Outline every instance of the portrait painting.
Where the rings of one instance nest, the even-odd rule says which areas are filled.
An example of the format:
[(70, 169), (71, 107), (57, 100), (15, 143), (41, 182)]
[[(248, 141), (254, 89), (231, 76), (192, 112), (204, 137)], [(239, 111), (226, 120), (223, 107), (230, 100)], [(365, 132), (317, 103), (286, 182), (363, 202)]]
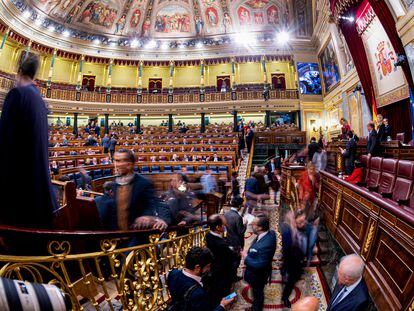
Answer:
[(330, 91), (339, 83), (340, 79), (339, 67), (338, 64), (336, 54), (333, 43), (331, 37), (328, 41), (328, 43), (322, 51), (319, 57), (320, 62), (323, 76), (324, 88), (326, 94)]
[(208, 7), (205, 12), (206, 20), (210, 26), (215, 27), (219, 24), (219, 16), (216, 8), (212, 7)]
[(135, 9), (132, 14), (130, 20), (130, 27), (132, 28), (136, 28), (139, 24), (141, 17), (141, 11), (139, 9)]
[(113, 7), (111, 2), (107, 1), (93, 1), (88, 3), (77, 21), (86, 24), (92, 24), (105, 27), (110, 29), (114, 23), (117, 16), (118, 10), (114, 7)]
[(271, 25), (275, 25), (279, 24), (279, 17), (278, 8), (275, 6), (273, 5), (266, 9), (267, 15), (267, 19), (269, 24)]

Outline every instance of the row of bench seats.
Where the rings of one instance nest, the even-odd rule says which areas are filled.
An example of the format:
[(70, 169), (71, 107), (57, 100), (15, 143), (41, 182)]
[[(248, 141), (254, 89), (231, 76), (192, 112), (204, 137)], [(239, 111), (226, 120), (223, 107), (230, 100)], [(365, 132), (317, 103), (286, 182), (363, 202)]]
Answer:
[(363, 186), (375, 195), (384, 197), (385, 200), (401, 205), (409, 206), (410, 208), (414, 208), (414, 162), (412, 161), (378, 157), (368, 157), (367, 155), (363, 155), (360, 159), (365, 169), (364, 173)]
[[(134, 171), (143, 175), (147, 174), (168, 173), (178, 173), (182, 172), (183, 166), (180, 165), (172, 166), (165, 165), (162, 170), (160, 166), (153, 165), (155, 166), (150, 166), (134, 167)], [(209, 168), (211, 169), (213, 174), (226, 173), (228, 172), (228, 168), (225, 166), (199, 166), (197, 171), (194, 166), (185, 166), (187, 173), (203, 173)], [(87, 170), (88, 175), (92, 178), (92, 180), (113, 175), (113, 168), (106, 168), (108, 169), (103, 169)], [(75, 181), (76, 184), (81, 177), (81, 173), (72, 173), (68, 175), (70, 179)]]

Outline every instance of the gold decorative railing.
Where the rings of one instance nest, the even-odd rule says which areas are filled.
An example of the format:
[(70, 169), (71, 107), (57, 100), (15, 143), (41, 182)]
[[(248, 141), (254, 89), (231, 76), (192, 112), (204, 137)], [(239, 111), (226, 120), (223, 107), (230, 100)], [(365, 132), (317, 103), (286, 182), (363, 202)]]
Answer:
[[(148, 244), (133, 246), (128, 246), (124, 238), (108, 238), (100, 241), (99, 250), (86, 253), (71, 254), (72, 249), (79, 247), (79, 240), (72, 242), (68, 240), (53, 240), (48, 243), (48, 256), (28, 256), (0, 255), (0, 277), (4, 277), (39, 283), (47, 283), (56, 285), (69, 295), (74, 310), (83, 310), (87, 307), (98, 310), (102, 308), (114, 310), (113, 302), (122, 304), (123, 310), (157, 310), (165, 308), (170, 297), (167, 288), (166, 280), (168, 272), (175, 268), (183, 267), (186, 254), (192, 246), (205, 246), (205, 236), (208, 230), (200, 226), (189, 229), (188, 233), (178, 236), (176, 231), (172, 231), (167, 233), (150, 235)], [(29, 243), (30, 239), (24, 239)]]

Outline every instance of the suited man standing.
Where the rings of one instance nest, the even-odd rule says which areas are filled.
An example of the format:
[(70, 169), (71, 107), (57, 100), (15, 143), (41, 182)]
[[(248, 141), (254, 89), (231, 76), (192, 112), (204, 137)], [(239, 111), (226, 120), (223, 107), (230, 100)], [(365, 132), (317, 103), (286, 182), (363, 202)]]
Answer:
[(339, 147), (343, 157), (344, 157), (345, 161), (346, 176), (347, 175), (351, 175), (354, 168), (354, 162), (356, 157), (357, 151), (357, 143), (355, 139), (354, 135), (352, 131), (351, 131), (347, 133), (348, 141), (345, 149)]
[(247, 252), (243, 252), (244, 262), (246, 267), (244, 276), (244, 280), (249, 284), (253, 292), (253, 296), (252, 311), (260, 311), (263, 309), (264, 299), (264, 287), (271, 277), (272, 267), (272, 261), (276, 248), (276, 235), (274, 231), (270, 229), (269, 217), (264, 214), (258, 214), (253, 220), (252, 225), (253, 233), (257, 235), (257, 236)]
[(384, 128), (384, 140), (385, 142), (388, 138), (389, 136), (391, 139), (392, 135), (392, 128), (390, 124), (389, 126), (389, 122), (388, 118), (384, 118), (383, 120)]
[(367, 128), (369, 133), (367, 141), (367, 154), (370, 156), (376, 156), (378, 147), (377, 134), (377, 130), (376, 132), (374, 122), (370, 122), (367, 124)]
[(369, 296), (366, 284), (362, 277), (365, 265), (362, 259), (356, 254), (352, 254), (343, 257), (339, 265), (338, 272), (338, 282), (334, 289), (327, 311), (361, 311), (366, 310), (369, 302)]
[(319, 147), (318, 143), (316, 142), (316, 138), (314, 137), (312, 137), (309, 145), (308, 146), (308, 155), (309, 161), (312, 161), (314, 155), (317, 151)]
[(241, 260), (240, 252), (244, 249), (244, 243), (245, 241), (244, 237), (246, 230), (246, 226), (243, 221), (243, 218), (240, 216), (239, 211), (243, 203), (243, 199), (240, 197), (235, 197), (230, 201), (231, 209), (224, 214), (227, 224), (227, 233), (229, 242), (235, 251), (236, 255), (233, 262), (233, 272), (234, 280), (237, 280), (237, 270)]
[(209, 233), (206, 236), (206, 245), (210, 250), (214, 256), (214, 260), (211, 266), (210, 295), (212, 304), (215, 305), (219, 304), (222, 298), (230, 294), (231, 286), (234, 279), (233, 270), (233, 265), (235, 254), (233, 249), (228, 240), (223, 236), (226, 231), (226, 220), (223, 215), (215, 214), (209, 217), (208, 222), (210, 229)]
[(377, 117), (377, 139), (379, 143), (383, 141), (386, 141), (387, 136), (385, 134), (385, 125), (383, 121), (383, 116), (380, 114), (378, 114)]

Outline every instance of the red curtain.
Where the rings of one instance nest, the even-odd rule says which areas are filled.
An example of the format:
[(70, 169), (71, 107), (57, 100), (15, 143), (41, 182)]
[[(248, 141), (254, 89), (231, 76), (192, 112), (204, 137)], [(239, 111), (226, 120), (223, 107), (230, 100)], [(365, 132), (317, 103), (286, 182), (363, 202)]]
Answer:
[(284, 74), (272, 74), (271, 76), (273, 88), (276, 89), (286, 89), (286, 82)]
[[(367, 102), (370, 108), (372, 108), (373, 100), (373, 87), (371, 75), (368, 60), (362, 40), (358, 33), (354, 23), (352, 23), (347, 20), (341, 19), (339, 22), (339, 26), (343, 34), (351, 55), (361, 83)], [(359, 7), (351, 8), (348, 14), (354, 16), (358, 8)]]
[[(397, 54), (401, 54), (405, 55), (405, 51), (402, 43), (398, 33), (396, 29), (396, 22), (393, 17), (391, 12), (389, 9), (387, 4), (383, 1), (373, 0), (369, 0), (369, 2), (384, 28), (394, 49)], [(408, 62), (408, 60), (402, 67), (410, 88), (412, 88), (413, 84), (413, 80), (411, 74)]]

